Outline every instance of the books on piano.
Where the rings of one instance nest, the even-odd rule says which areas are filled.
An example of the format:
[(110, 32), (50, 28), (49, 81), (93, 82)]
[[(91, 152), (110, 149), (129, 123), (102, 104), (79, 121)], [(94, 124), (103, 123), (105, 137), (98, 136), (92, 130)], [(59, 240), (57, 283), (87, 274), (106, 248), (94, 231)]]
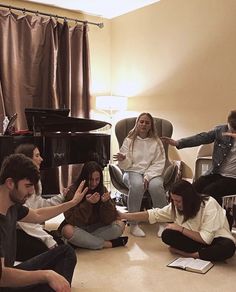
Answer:
[(10, 134), (14, 133), (15, 129), (14, 128), (14, 124), (16, 120), (17, 116), (17, 113), (15, 113), (15, 114), (11, 116), (9, 120), (6, 122), (5, 129), (3, 129), (3, 134), (4, 136), (8, 135), (12, 135)]
[(189, 258), (181, 258), (181, 257), (176, 259), (167, 265), (169, 267), (182, 269), (188, 271), (205, 274), (208, 271), (213, 267), (213, 263), (212, 262), (199, 259)]

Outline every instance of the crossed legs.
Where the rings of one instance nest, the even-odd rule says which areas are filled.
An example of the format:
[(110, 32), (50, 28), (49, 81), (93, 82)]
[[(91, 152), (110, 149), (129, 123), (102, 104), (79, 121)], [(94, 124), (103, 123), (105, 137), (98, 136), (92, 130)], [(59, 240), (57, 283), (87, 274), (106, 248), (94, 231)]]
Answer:
[(100, 224), (96, 224), (86, 227), (82, 228), (68, 224), (63, 227), (62, 233), (65, 239), (74, 246), (84, 248), (96, 250), (98, 249), (115, 247), (116, 244), (125, 245), (128, 239), (120, 238), (123, 232), (125, 227), (125, 223), (119, 220), (115, 220), (112, 224), (104, 226)]

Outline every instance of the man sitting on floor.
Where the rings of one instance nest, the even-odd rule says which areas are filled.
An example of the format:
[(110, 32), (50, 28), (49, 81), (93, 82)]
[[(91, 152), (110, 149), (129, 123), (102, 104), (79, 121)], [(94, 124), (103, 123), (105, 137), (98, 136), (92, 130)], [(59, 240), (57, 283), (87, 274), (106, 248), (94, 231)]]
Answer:
[(76, 256), (73, 248), (67, 245), (62, 245), (37, 256), (18, 265), (13, 268), (15, 257), (16, 221), (21, 221), (35, 223), (41, 223), (62, 213), (73, 207), (79, 203), (87, 192), (87, 187), (83, 191), (84, 181), (80, 184), (71, 201), (56, 206), (38, 209), (32, 209), (22, 206), (30, 195), (34, 192), (34, 188), (37, 184), (39, 179), (39, 172), (32, 160), (22, 154), (12, 154), (4, 160), (0, 173), (0, 258), (1, 256), (0, 283), (1, 291), (20, 291), (49, 292), (47, 291), (67, 292), (71, 291), (70, 286), (76, 262)]

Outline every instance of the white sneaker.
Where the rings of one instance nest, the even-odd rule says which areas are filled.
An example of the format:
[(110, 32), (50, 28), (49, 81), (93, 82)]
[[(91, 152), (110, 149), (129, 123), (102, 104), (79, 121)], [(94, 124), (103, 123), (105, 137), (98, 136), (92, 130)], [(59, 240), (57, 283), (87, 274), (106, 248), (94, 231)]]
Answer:
[(145, 234), (143, 230), (137, 225), (131, 225), (130, 228), (130, 232), (133, 236), (140, 237), (145, 237)]
[(157, 238), (158, 236), (160, 238), (162, 236), (162, 232), (163, 232), (165, 228), (165, 224), (158, 224)]

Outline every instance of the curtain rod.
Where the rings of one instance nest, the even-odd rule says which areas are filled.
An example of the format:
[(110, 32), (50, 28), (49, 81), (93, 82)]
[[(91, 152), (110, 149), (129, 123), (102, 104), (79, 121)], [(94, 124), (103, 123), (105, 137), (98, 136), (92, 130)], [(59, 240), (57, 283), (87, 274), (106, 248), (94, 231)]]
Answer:
[(63, 19), (66, 21), (68, 20), (71, 21), (79, 22), (85, 24), (89, 24), (98, 26), (99, 28), (103, 28), (104, 26), (104, 24), (102, 23), (98, 23), (86, 21), (79, 20), (74, 18), (70, 18), (57, 15), (47, 13), (43, 12), (40, 12), (35, 10), (31, 10), (23, 8), (17, 7), (1, 4), (0, 3), (0, 7), (8, 8), (9, 10), (13, 9), (15, 10), (19, 10), (23, 12), (28, 12), (33, 13), (37, 15), (38, 14), (51, 17)]

